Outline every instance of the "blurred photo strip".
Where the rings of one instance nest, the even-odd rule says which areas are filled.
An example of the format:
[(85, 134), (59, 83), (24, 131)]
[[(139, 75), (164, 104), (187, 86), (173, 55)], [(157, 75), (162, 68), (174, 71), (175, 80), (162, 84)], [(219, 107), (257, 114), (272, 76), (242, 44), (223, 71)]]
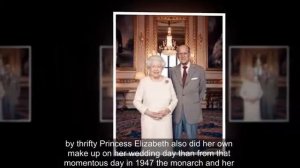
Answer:
[(230, 46), (229, 51), (229, 61), (230, 77), (229, 81), (230, 85), (229, 96), (229, 118), (231, 122), (289, 122), (289, 46)]
[(99, 114), (100, 122), (103, 123), (112, 123), (113, 121), (113, 46), (105, 45), (99, 47), (100, 52), (98, 53), (100, 54), (99, 59), (99, 83), (100, 87), (99, 92)]
[(0, 122), (31, 122), (31, 46), (0, 46)]

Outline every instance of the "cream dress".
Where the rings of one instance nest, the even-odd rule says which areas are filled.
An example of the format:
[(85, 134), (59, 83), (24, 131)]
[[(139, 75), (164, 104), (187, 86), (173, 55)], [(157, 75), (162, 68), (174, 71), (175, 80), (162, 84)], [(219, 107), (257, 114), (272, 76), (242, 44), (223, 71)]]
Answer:
[[(135, 97), (133, 103), (138, 110), (141, 114), (141, 134), (142, 139), (173, 139), (172, 122), (172, 113), (176, 106), (178, 101), (177, 97), (173, 87), (172, 81), (168, 78), (164, 77), (162, 81), (154, 81), (148, 76), (141, 80), (136, 91)], [(156, 120), (144, 114), (147, 109), (154, 112), (159, 112), (157, 111), (161, 110), (165, 108), (170, 108), (171, 113), (159, 120)]]
[[(240, 95), (244, 100), (244, 117), (244, 121), (259, 121), (261, 120), (260, 107), (260, 97), (261, 99), (263, 92), (260, 83), (255, 81), (244, 80), (240, 91)], [(246, 101), (245, 99), (258, 99), (257, 101), (253, 103), (249, 101)]]

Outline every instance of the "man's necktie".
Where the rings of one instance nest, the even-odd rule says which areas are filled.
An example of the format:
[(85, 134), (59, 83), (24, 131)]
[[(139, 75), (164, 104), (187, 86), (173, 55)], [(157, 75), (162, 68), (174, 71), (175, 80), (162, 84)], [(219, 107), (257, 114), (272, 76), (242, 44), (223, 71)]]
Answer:
[(183, 88), (185, 85), (185, 83), (187, 75), (187, 70), (186, 72), (187, 66), (183, 66), (183, 70), (184, 69), (182, 78)]

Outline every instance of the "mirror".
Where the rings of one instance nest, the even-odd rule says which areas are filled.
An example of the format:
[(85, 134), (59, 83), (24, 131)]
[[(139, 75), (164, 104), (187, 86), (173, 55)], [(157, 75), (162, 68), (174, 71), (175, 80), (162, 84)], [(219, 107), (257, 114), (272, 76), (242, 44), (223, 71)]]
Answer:
[(117, 69), (122, 70), (134, 70), (134, 37), (135, 29), (134, 31), (135, 16), (129, 15), (117, 15), (116, 18), (116, 30), (117, 54), (117, 66), (116, 64)]
[(159, 53), (161, 53), (165, 45), (166, 46), (167, 44), (167, 39), (168, 31), (170, 31), (172, 38), (172, 42), (169, 42), (169, 44), (178, 46), (184, 44), (186, 44), (187, 30), (187, 17), (179, 16), (157, 16), (155, 20), (156, 23), (154, 25), (157, 29), (157, 34), (156, 32), (157, 38), (157, 43), (156, 48)]

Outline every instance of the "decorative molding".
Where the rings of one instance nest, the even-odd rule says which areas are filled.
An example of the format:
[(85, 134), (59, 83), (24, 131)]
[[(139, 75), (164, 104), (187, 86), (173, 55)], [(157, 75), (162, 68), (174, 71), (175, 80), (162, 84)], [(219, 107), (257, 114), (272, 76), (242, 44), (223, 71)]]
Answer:
[(195, 47), (197, 55), (196, 60), (197, 64), (201, 66), (207, 70), (207, 62), (206, 64), (207, 58), (207, 37), (206, 39), (207, 33), (207, 22), (206, 24), (207, 17), (205, 16), (200, 16), (196, 17), (196, 24), (195, 22), (196, 28), (195, 27), (196, 35), (196, 47)]
[(149, 16), (145, 16), (145, 26), (146, 24), (145, 29), (146, 37), (145, 42), (146, 52), (145, 54), (147, 57), (150, 52), (150, 45), (149, 41), (150, 35), (150, 27), (149, 23), (150, 25), (150, 20)]
[(189, 21), (187, 21), (189, 20), (185, 21), (185, 30), (186, 28), (185, 35), (185, 44), (189, 46)]
[[(155, 17), (153, 24), (154, 22), (153, 27), (153, 40), (152, 44), (153, 46), (153, 50), (157, 52), (158, 46), (157, 47), (158, 44), (157, 43), (158, 39), (157, 41), (158, 37), (157, 38), (158, 34), (157, 36), (157, 29), (158, 21)], [(149, 54), (153, 52), (151, 50), (151, 52)]]
[(197, 31), (197, 17), (193, 17), (193, 39), (196, 44), (196, 40), (197, 36), (196, 37)]
[[(139, 80), (133, 79), (116, 79), (116, 82), (119, 83), (134, 83), (139, 82)], [(222, 84), (222, 79), (207, 79), (207, 84)]]
[(142, 45), (144, 41), (144, 36), (142, 31), (140, 31), (139, 36), (140, 45)]
[(202, 45), (203, 39), (203, 37), (201, 33), (199, 33), (198, 37), (199, 35), (199, 44)]
[(207, 79), (207, 84), (222, 84), (222, 79)]
[(205, 17), (203, 22), (201, 23), (205, 24), (203, 26), (204, 30), (201, 32), (204, 33), (204, 36), (202, 36), (202, 41), (201, 45), (202, 43), (201, 48), (203, 49), (204, 57), (203, 62), (206, 64), (204, 65), (206, 70), (208, 69), (208, 32), (209, 34), (208, 27), (208, 17)]
[(116, 79), (116, 83), (134, 83), (139, 82), (139, 80), (133, 79)]
[(177, 21), (188, 20), (188, 16), (157, 16), (156, 15), (155, 20), (166, 20)]
[(196, 42), (197, 34), (197, 17), (193, 17), (192, 21), (193, 19), (193, 32), (192, 36), (193, 36), (192, 38), (193, 42), (194, 56), (194, 63), (197, 64), (197, 58), (196, 60), (197, 54), (197, 40)]
[(133, 30), (134, 34), (134, 49), (133, 64), (134, 66), (132, 70), (132, 71), (136, 71), (137, 65), (137, 59), (136, 55), (137, 56), (139, 52), (138, 49), (139, 47), (138, 48), (136, 47), (135, 46), (139, 46), (139, 44), (138, 29), (139, 29), (138, 26), (138, 19), (136, 15), (135, 17), (133, 17), (134, 26)]

